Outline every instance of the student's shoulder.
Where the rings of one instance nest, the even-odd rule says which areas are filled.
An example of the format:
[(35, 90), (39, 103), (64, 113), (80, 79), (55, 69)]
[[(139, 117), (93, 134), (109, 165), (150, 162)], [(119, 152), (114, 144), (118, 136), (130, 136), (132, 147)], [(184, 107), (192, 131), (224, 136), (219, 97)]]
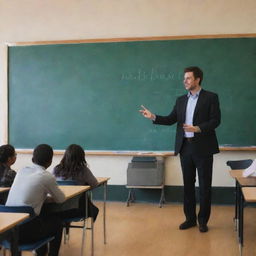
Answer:
[(15, 173), (17, 172), (11, 169), (8, 170), (8, 175), (12, 176), (16, 176), (17, 173)]
[(40, 181), (41, 183), (45, 188), (50, 189), (54, 188), (58, 186), (57, 183), (56, 178), (51, 174), (47, 171), (45, 171), (43, 175), (40, 177)]
[(29, 175), (29, 174), (33, 172), (33, 168), (30, 166), (26, 166), (22, 168), (17, 171), (17, 176)]
[(42, 174), (42, 178), (44, 182), (48, 184), (49, 183), (54, 183), (52, 182), (56, 183), (56, 179), (50, 172), (46, 171), (45, 170)]

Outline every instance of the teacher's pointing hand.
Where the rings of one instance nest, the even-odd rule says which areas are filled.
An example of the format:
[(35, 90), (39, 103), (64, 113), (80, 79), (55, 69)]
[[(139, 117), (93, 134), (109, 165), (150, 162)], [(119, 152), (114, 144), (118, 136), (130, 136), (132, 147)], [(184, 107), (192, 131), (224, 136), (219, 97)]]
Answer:
[(155, 120), (155, 115), (152, 113), (146, 108), (142, 105), (141, 106), (142, 109), (138, 111), (144, 116), (144, 117), (152, 120)]

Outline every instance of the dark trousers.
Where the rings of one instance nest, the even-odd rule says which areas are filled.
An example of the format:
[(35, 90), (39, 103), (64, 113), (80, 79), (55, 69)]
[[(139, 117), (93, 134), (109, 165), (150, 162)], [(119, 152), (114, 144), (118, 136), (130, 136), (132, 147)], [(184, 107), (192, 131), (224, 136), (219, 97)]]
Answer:
[[(49, 244), (49, 251), (48, 255), (51, 256), (56, 256), (58, 255), (62, 237), (62, 224), (61, 219), (55, 216), (37, 216), (32, 220), (19, 226), (19, 243), (31, 243), (50, 236), (54, 236), (55, 237)], [(47, 255), (48, 249), (47, 245), (46, 245), (36, 250), (37, 255), (42, 256), (43, 256)]]
[(195, 190), (196, 174), (196, 170), (197, 170), (199, 182), (199, 195), (200, 209), (198, 215), (198, 220), (199, 224), (207, 224), (210, 216), (211, 208), (211, 193), (212, 173), (213, 155), (200, 156), (196, 155), (193, 148), (193, 142), (184, 141), (180, 155), (180, 160), (183, 174), (184, 190), (184, 213), (187, 221), (196, 221), (196, 199)]
[[(58, 212), (55, 214), (62, 219), (62, 220), (68, 218), (85, 217), (86, 215), (86, 211), (85, 198), (83, 194), (79, 200), (79, 207), (77, 208), (73, 208)], [(88, 204), (87, 213), (87, 217), (91, 217), (93, 220), (95, 222), (97, 218), (99, 210), (92, 202), (89, 197), (87, 202)]]

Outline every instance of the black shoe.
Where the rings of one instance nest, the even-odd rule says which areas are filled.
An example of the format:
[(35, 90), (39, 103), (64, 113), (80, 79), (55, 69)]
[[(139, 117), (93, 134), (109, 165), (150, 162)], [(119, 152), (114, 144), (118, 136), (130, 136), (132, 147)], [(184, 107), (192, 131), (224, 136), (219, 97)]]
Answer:
[(182, 230), (188, 229), (197, 225), (196, 221), (187, 221), (183, 222), (181, 225), (180, 223), (179, 229)]
[(208, 226), (205, 224), (199, 224), (199, 231), (203, 233), (208, 231)]

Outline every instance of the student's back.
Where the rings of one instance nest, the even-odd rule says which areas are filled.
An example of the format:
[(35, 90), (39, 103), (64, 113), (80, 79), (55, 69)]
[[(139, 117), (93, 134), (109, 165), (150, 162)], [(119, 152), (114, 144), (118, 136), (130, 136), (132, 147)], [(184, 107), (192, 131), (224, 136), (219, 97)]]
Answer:
[[(57, 167), (54, 168), (54, 175), (56, 176), (57, 180), (73, 180), (77, 182), (77, 184), (82, 185), (88, 185), (92, 187), (92, 188), (97, 186), (98, 184), (98, 182), (94, 175), (92, 173), (90, 169), (86, 166), (81, 166), (81, 167), (78, 171), (77, 175), (69, 176), (70, 177), (62, 176), (58, 176), (57, 172), (56, 174)], [(60, 167), (57, 169), (61, 172), (60, 173), (65, 171), (60, 169), (62, 168)]]
[[(62, 191), (58, 187), (55, 179), (56, 178), (45, 170), (52, 164), (53, 150), (49, 145), (41, 144), (34, 149), (32, 162), (34, 163), (30, 167), (26, 167), (19, 171), (9, 193), (6, 205), (9, 206), (31, 206), (37, 216), (31, 220), (19, 226), (19, 243), (28, 243), (35, 242), (49, 236), (53, 236), (54, 238), (50, 243), (48, 256), (58, 256), (62, 235), (62, 228), (63, 230), (61, 219), (57, 216), (53, 214), (45, 215), (40, 215), (41, 208), (49, 192), (54, 202), (65, 202), (65, 196)], [(43, 256), (47, 255), (48, 247), (45, 245), (36, 250), (37, 256)]]
[[(76, 181), (80, 185), (88, 185), (92, 187), (96, 187), (99, 183), (88, 167), (85, 158), (85, 154), (83, 148), (80, 146), (75, 144), (71, 144), (66, 150), (64, 155), (59, 165), (54, 168), (53, 173), (56, 176), (57, 180), (72, 180)], [(81, 198), (79, 202), (79, 209), (72, 209), (61, 215), (65, 218), (81, 216), (85, 215), (85, 198)], [(91, 202), (88, 197), (88, 216), (93, 218), (95, 222), (99, 211), (97, 207)]]
[(61, 180), (73, 180), (77, 181), (78, 184), (83, 185), (88, 185), (92, 187), (96, 187), (98, 185), (98, 181), (97, 180), (88, 167), (87, 163), (85, 159), (85, 154), (83, 148), (80, 146), (75, 144), (71, 144), (67, 148), (63, 157), (60, 163), (55, 167), (53, 172), (54, 176)]
[(56, 181), (53, 175), (46, 171), (44, 167), (36, 164), (32, 164), (32, 166), (23, 168), (19, 171), (11, 188), (9, 194), (6, 204), (8, 206), (20, 206), (25, 205), (33, 207), (36, 214), (39, 215), (42, 205), (46, 198), (49, 193), (54, 201), (58, 203), (64, 201), (63, 195), (57, 186)]

